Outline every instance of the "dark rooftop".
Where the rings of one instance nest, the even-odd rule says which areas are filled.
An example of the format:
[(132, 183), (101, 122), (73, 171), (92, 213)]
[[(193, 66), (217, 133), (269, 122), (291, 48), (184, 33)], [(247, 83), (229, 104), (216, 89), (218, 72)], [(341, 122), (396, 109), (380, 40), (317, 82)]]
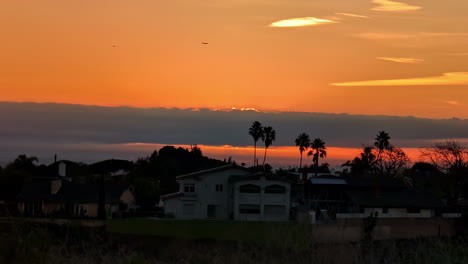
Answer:
[[(74, 184), (67, 181), (62, 181), (62, 186), (57, 194), (51, 194), (51, 182), (36, 182), (25, 185), (18, 195), (16, 200), (23, 201), (63, 201), (79, 203), (97, 203), (99, 199), (99, 184)], [(129, 185), (107, 184), (105, 186), (105, 199), (106, 203), (119, 203), (121, 195), (125, 190), (129, 189)]]
[(176, 178), (177, 180), (184, 179), (188, 179), (192, 178), (195, 179), (199, 179), (200, 176), (213, 173), (216, 172), (234, 168), (240, 169), (248, 172), (251, 171), (246, 168), (234, 164), (230, 164), (228, 165), (222, 166), (210, 169), (199, 171), (183, 175), (177, 176)]

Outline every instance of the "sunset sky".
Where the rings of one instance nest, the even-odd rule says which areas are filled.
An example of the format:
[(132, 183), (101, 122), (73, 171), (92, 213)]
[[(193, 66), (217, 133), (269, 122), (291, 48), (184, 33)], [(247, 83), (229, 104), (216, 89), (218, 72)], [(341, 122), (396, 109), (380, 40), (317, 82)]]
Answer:
[[(300, 0), (172, 0), (168, 1), (142, 0), (16, 0), (3, 2), (0, 13), (0, 102), (39, 102), (107, 106), (129, 106), (139, 108), (201, 108), (212, 109), (253, 108), (267, 112), (307, 112), (364, 115), (412, 116), (433, 119), (468, 118), (468, 1), (452, 0), (332, 0), (322, 1)], [(171, 142), (144, 142), (164, 145)], [(375, 126), (375, 134), (383, 128)]]

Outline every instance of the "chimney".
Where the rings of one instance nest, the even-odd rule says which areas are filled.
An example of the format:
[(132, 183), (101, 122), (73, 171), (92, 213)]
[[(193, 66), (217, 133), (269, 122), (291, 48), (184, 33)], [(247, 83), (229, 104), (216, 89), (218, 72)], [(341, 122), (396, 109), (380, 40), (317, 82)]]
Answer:
[(58, 162), (57, 161), (57, 154), (55, 154), (54, 157), (54, 163)]
[(52, 181), (51, 182), (51, 194), (56, 194), (60, 191), (62, 184), (62, 180), (54, 180)]

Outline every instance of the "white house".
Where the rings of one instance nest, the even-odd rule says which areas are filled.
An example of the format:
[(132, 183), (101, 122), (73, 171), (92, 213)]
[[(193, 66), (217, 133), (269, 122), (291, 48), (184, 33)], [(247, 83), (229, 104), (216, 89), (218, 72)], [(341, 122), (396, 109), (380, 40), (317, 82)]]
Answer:
[(226, 219), (264, 221), (286, 221), (289, 219), (290, 189), (290, 185), (287, 181), (269, 179), (261, 173), (253, 173), (247, 169), (233, 164), (201, 171), (176, 177), (180, 187), (177, 193), (168, 194), (161, 197), (164, 202), (164, 206), (166, 214), (171, 214), (177, 219)]
[(261, 221), (288, 221), (289, 217), (291, 190), (291, 185), (288, 181), (279, 179), (273, 179), (268, 177), (263, 173), (258, 173), (245, 177), (233, 179), (234, 197), (234, 220)]

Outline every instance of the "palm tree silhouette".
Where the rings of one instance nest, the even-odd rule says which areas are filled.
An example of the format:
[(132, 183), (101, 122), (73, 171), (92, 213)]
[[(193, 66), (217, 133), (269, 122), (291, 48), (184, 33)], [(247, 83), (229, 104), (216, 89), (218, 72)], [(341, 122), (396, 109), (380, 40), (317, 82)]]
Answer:
[(305, 133), (302, 133), (298, 135), (298, 136), (295, 140), (295, 145), (299, 147), (300, 155), (300, 164), (299, 171), (301, 170), (302, 166), (302, 162), (303, 152), (309, 148), (310, 146), (310, 140), (309, 135)]
[(318, 138), (316, 138), (311, 142), (310, 146), (312, 150), (308, 152), (308, 156), (313, 156), (313, 161), (315, 165), (315, 175), (318, 176), (319, 160), (319, 158), (325, 158), (327, 154), (326, 150), (325, 143), (322, 139)]
[(380, 131), (375, 139), (376, 140), (374, 144), (377, 149), (381, 152), (387, 149), (390, 149), (391, 147), (391, 146), (389, 142), (390, 138), (389, 134), (384, 131)]
[(384, 153), (384, 151), (393, 149), (393, 146), (391, 145), (389, 141), (391, 137), (390, 138), (389, 134), (384, 131), (380, 131), (377, 135), (375, 139), (374, 145), (378, 151), (377, 158), (376, 156), (375, 162), (377, 166), (376, 169), (380, 170), (379, 171), (378, 173), (383, 173), (383, 165), (382, 156)]
[(257, 142), (261, 137), (263, 140), (264, 136), (263, 127), (259, 121), (255, 121), (249, 129), (249, 135), (251, 135), (254, 140), (254, 166), (257, 166), (258, 164), (256, 156), (256, 146)]
[(265, 151), (264, 155), (263, 166), (265, 166), (265, 162), (266, 158), (267, 150), (272, 144), (276, 139), (276, 132), (272, 127), (268, 126), (263, 129), (263, 135), (264, 135), (263, 139), (265, 143)]

